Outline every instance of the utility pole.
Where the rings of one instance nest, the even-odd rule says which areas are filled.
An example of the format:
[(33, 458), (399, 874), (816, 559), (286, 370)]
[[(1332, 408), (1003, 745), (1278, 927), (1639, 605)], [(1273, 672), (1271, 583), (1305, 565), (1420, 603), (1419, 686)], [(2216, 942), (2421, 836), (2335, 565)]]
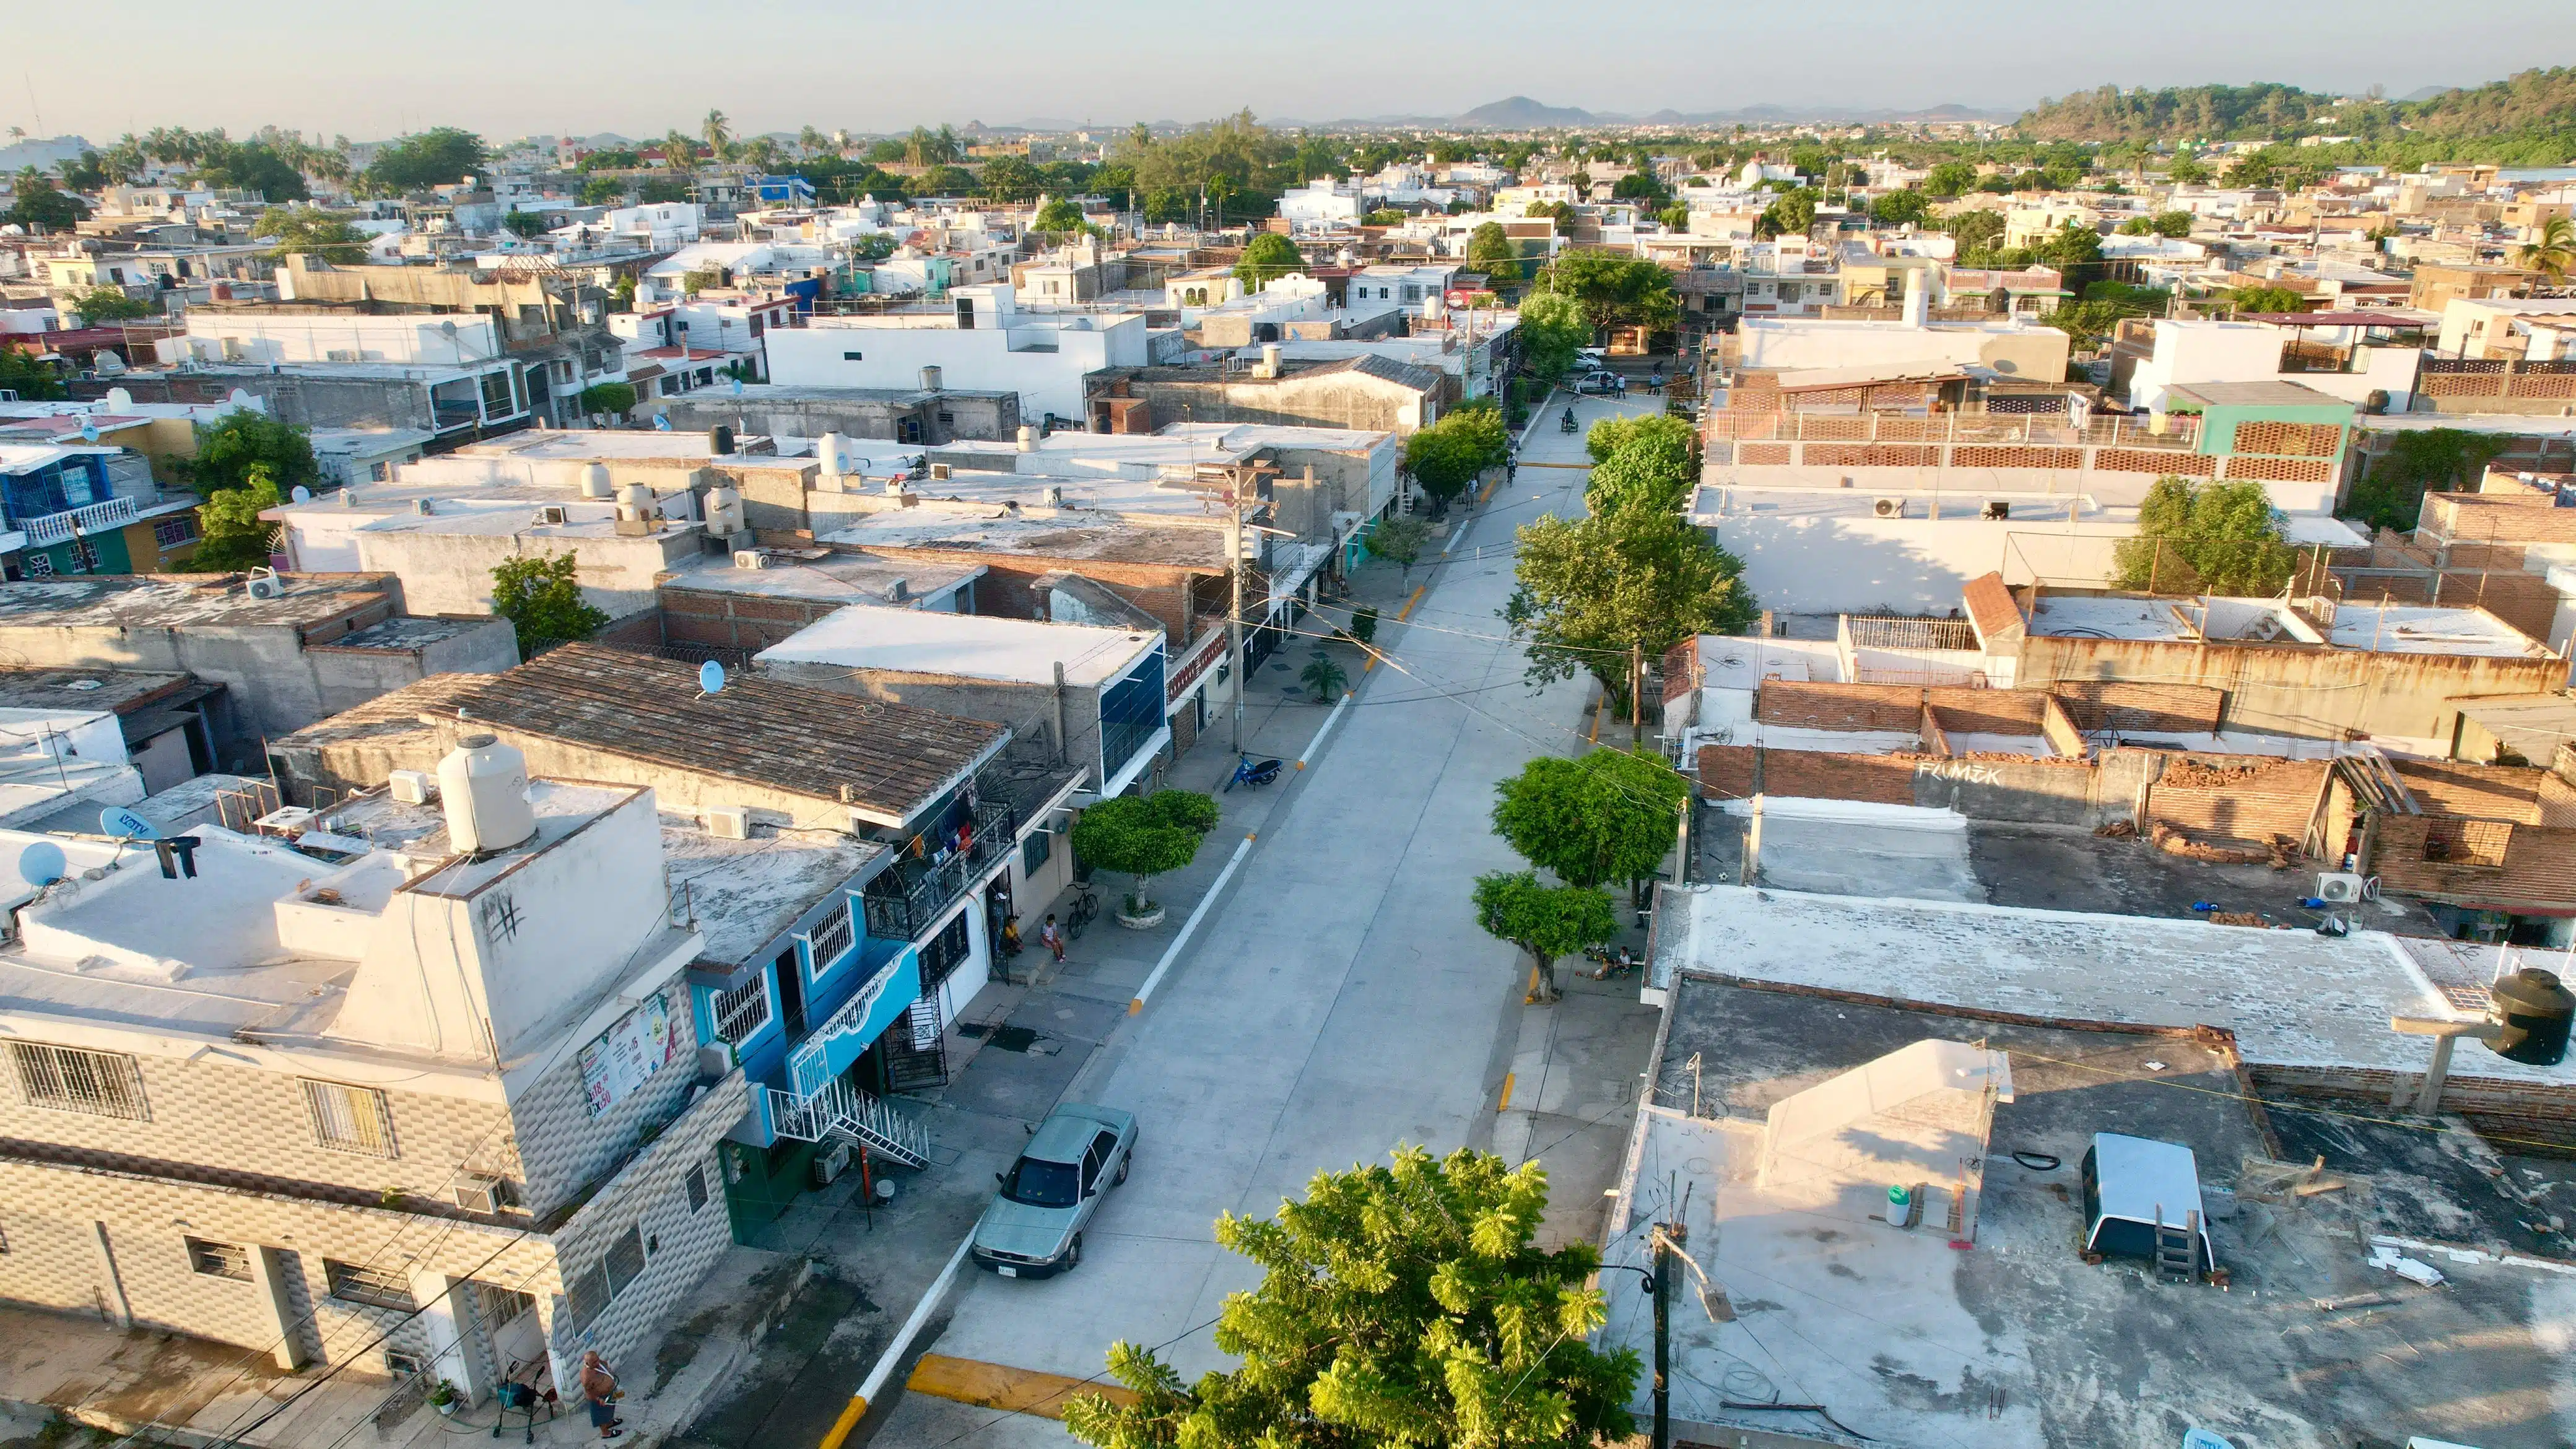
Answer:
[(1668, 1224), (1656, 1224), (1652, 1230), (1653, 1266), (1651, 1289), (1654, 1301), (1654, 1352), (1652, 1388), (1653, 1406), (1652, 1449), (1670, 1449), (1669, 1384), (1670, 1303), (1673, 1267)]
[(1244, 568), (1242, 491), (1247, 477), (1243, 468), (1230, 469), (1227, 497), (1227, 532), (1231, 602), (1227, 624), (1229, 656), (1234, 685), (1231, 718), (1230, 749), (1241, 755), (1245, 715), (1244, 695), (1248, 687), (1243, 646)]
[(1630, 672), (1632, 747), (1642, 746), (1642, 689), (1644, 674), (1642, 651), (1642, 640), (1632, 641)]

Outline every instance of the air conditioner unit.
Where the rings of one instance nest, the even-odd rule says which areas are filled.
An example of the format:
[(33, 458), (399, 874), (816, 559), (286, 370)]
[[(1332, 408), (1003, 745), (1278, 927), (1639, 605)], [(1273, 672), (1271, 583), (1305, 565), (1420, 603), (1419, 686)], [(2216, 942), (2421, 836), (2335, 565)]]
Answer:
[(2378, 894), (2377, 878), (2349, 872), (2319, 873), (2316, 892), (2318, 898), (2330, 903), (2348, 903), (2375, 898)]
[(736, 840), (750, 839), (750, 814), (746, 807), (709, 807), (706, 812), (707, 828), (710, 835), (720, 838)]
[(1902, 498), (1882, 496), (1873, 500), (1873, 516), (1880, 518), (1902, 518), (1905, 513), (1905, 503)]
[(740, 569), (758, 570), (766, 567), (768, 557), (765, 551), (757, 549), (735, 551), (733, 555), (734, 566)]
[(245, 591), (252, 599), (272, 600), (284, 597), (287, 587), (272, 568), (257, 567), (251, 570), (245, 585)]
[(1981, 515), (1984, 519), (1998, 521), (2008, 520), (2010, 516), (2011, 506), (2008, 500), (1995, 499), (1986, 501), (1983, 506)]
[(502, 1179), (479, 1174), (459, 1174), (454, 1182), (453, 1195), (457, 1206), (466, 1210), (489, 1214), (499, 1212), (507, 1201)]
[(848, 1167), (852, 1154), (852, 1145), (846, 1141), (838, 1141), (827, 1151), (818, 1153), (812, 1161), (812, 1184), (818, 1188), (830, 1186)]
[(398, 802), (415, 805), (429, 804), (436, 796), (435, 777), (429, 772), (411, 769), (398, 769), (390, 772), (388, 782), (390, 796)]
[(554, 525), (558, 526), (566, 524), (568, 520), (567, 510), (563, 506), (549, 505), (538, 508), (532, 523), (538, 526)]

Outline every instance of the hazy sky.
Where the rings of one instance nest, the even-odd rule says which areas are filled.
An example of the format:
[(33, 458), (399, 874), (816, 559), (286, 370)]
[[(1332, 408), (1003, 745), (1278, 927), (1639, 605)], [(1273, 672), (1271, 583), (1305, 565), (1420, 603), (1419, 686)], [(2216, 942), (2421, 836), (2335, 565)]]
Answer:
[(18, 66), (0, 62), (0, 124), (103, 141), (158, 125), (295, 128), (367, 140), (446, 123), (498, 138), (561, 132), (654, 135), (722, 108), (744, 133), (815, 126), (871, 132), (945, 121), (1202, 119), (1249, 105), (1260, 116), (1315, 120), (1393, 114), (1450, 114), (1513, 94), (1600, 111), (1717, 110), (1764, 102), (1910, 108), (1949, 102), (2004, 108), (2088, 87), (2277, 80), (2332, 91), (2481, 83), (2523, 68), (2576, 62), (2576, 7), (2567, 0), (2247, 0), (2218, 14), (2103, 7), (1967, 7), (1859, 0), (1820, 4), (1548, 5), (1502, 0), (1462, 6), (1324, 0), (1304, 7), (1160, 0), (1084, 5), (823, 3), (819, 0), (578, 0), (550, 5), (457, 0), (434, 6), (280, 0), (244, 7), (133, 0), (111, 8), (31, 5), (0, 22)]

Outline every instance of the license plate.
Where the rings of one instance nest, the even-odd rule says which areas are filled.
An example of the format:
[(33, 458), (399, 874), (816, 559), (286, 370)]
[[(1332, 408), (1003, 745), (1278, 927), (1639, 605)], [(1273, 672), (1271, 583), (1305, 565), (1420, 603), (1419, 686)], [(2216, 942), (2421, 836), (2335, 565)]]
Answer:
[(1018, 1277), (1018, 1271), (1016, 1267), (1005, 1264), (996, 1265), (997, 1274), (1002, 1277)]

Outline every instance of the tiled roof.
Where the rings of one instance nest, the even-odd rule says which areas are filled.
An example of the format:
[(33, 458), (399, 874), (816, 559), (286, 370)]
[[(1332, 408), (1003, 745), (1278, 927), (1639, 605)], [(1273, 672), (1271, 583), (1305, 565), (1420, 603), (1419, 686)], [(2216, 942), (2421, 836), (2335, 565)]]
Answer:
[(562, 646), (502, 675), (437, 675), (301, 730), (285, 744), (318, 746), (405, 733), (421, 713), (452, 714), (461, 707), (474, 725), (537, 736), (699, 774), (737, 779), (790, 793), (847, 803), (886, 817), (903, 819), (976, 764), (1008, 736), (1005, 726), (739, 674), (714, 695), (699, 694), (698, 666), (587, 643)]

